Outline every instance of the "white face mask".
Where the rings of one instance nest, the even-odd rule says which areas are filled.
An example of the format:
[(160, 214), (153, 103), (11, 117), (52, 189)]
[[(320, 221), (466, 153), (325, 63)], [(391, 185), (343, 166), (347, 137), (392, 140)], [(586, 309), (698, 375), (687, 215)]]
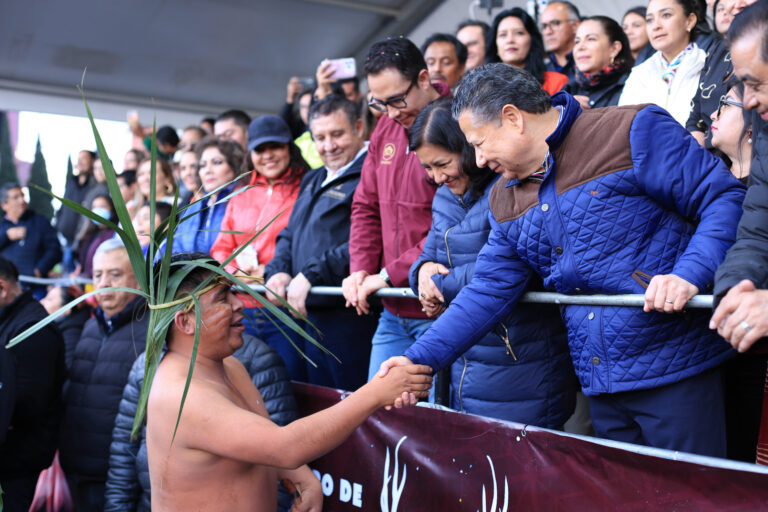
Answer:
[[(92, 211), (93, 213), (102, 217), (108, 220), (110, 220), (111, 214), (110, 210), (109, 210), (105, 208), (93, 208)], [(100, 223), (94, 220), (91, 221), (96, 225), (100, 225)]]

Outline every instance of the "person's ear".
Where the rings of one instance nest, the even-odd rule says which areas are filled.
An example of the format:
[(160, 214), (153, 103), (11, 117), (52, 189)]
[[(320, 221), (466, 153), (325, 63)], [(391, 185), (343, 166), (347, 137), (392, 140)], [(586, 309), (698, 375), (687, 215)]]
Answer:
[(425, 91), (432, 87), (430, 79), (429, 72), (427, 69), (422, 69), (419, 73), (417, 77), (417, 83), (419, 88)]
[(622, 49), (622, 43), (618, 41), (614, 41), (611, 45), (610, 53), (611, 57), (611, 63), (618, 56)]
[(193, 336), (195, 332), (195, 312), (194, 309), (188, 312), (177, 311), (174, 317), (174, 327), (181, 333), (188, 336)]
[(522, 112), (514, 105), (510, 104), (506, 104), (501, 111), (501, 119), (502, 125), (506, 125), (519, 132), (522, 133), (524, 126), (524, 122)]
[(353, 128), (354, 134), (358, 137), (362, 138), (364, 134), (364, 130), (365, 126), (363, 121), (362, 119), (358, 119), (355, 123), (354, 127)]

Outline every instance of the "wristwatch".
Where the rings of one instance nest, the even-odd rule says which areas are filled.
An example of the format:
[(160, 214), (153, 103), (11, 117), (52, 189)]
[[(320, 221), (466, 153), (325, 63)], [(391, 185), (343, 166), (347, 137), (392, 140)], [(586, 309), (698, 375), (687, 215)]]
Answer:
[(382, 278), (389, 287), (393, 287), (393, 284), (389, 277), (388, 273), (386, 269), (387, 268), (382, 268), (379, 273), (379, 277)]

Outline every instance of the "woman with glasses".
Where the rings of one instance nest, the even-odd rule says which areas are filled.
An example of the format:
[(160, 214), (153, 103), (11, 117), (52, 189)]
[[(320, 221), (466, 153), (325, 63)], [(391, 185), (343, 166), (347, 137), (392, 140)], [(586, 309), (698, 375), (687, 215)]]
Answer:
[(698, 35), (696, 8), (696, 0), (650, 0), (646, 13), (647, 30), (652, 46), (657, 52), (642, 64), (635, 66), (626, 82), (618, 105), (653, 103), (667, 110), (681, 125), (685, 126), (691, 113), (691, 102), (698, 88), (700, 75), (705, 63), (706, 55), (692, 40)]
[(617, 105), (624, 85), (631, 70), (633, 62), (627, 37), (616, 21), (604, 16), (594, 16), (582, 20), (576, 33), (573, 54), (577, 69), (576, 76), (565, 88), (581, 103), (582, 108), (594, 108)]
[[(201, 183), (202, 195), (210, 194), (206, 199), (193, 202), (189, 207), (180, 213), (180, 219), (185, 219), (178, 226), (173, 241), (172, 253), (189, 252), (200, 252), (208, 254), (217, 238), (226, 211), (227, 203), (224, 199), (243, 183), (232, 181), (242, 173), (245, 155), (241, 146), (232, 140), (209, 136), (195, 144), (195, 152), (191, 153), (195, 158), (194, 167), (196, 178), (195, 183)], [(188, 152), (183, 155), (181, 162), (183, 170)]]
[(544, 46), (541, 34), (534, 20), (523, 9), (515, 7), (501, 12), (495, 17), (486, 42), (486, 63), (501, 62), (519, 68), (527, 70), (542, 84), (542, 88), (551, 95), (561, 90), (568, 82), (568, 76), (552, 71), (546, 71)]
[(728, 157), (732, 174), (746, 185), (749, 176), (752, 157), (752, 135), (751, 116), (749, 112), (743, 108), (743, 97), (744, 85), (736, 82), (720, 100), (718, 108), (711, 116), (712, 145)]
[[(450, 368), (450, 406), (456, 410), (560, 430), (573, 410), (575, 401), (575, 379), (567, 348), (566, 334), (556, 306), (520, 305), (505, 321), (497, 326), (464, 354), (460, 354)], [(410, 284), (430, 318), (438, 317), (473, 276), (477, 254), (487, 241), (490, 229), (488, 196), (499, 177), (489, 169), (477, 167), (474, 150), (451, 115), (449, 98), (433, 102), (419, 114), (410, 132), (409, 148), (417, 155), (426, 172), (426, 179), (439, 185), (432, 206), (432, 224), (421, 255), (410, 268)]]

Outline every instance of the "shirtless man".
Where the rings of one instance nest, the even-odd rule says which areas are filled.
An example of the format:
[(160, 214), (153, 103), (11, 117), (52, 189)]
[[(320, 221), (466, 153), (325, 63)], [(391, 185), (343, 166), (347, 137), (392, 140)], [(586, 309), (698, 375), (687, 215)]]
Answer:
[[(229, 283), (218, 280), (213, 288), (199, 295), (202, 325), (194, 372), (175, 439), (173, 433), (188, 371), (195, 333), (195, 312), (190, 308), (177, 312), (168, 332), (168, 352), (162, 361), (154, 378), (148, 406), (147, 442), (152, 494), (152, 509), (156, 511), (275, 511), (277, 499), (276, 481), (283, 480), (289, 489), (296, 488), (293, 510), (319, 512), (322, 507), (322, 495), (320, 483), (306, 464), (339, 445), (370, 415), (382, 406), (392, 403), (394, 397), (406, 395), (412, 403), (419, 397), (426, 397), (431, 384), (430, 367), (416, 365), (400, 368), (398, 373), (374, 379), (333, 407), (280, 427), (270, 421), (261, 396), (241, 363), (231, 356), (242, 343), (243, 304), (230, 290)], [(179, 288), (177, 296), (190, 292), (210, 274), (198, 266), (185, 279)]]

